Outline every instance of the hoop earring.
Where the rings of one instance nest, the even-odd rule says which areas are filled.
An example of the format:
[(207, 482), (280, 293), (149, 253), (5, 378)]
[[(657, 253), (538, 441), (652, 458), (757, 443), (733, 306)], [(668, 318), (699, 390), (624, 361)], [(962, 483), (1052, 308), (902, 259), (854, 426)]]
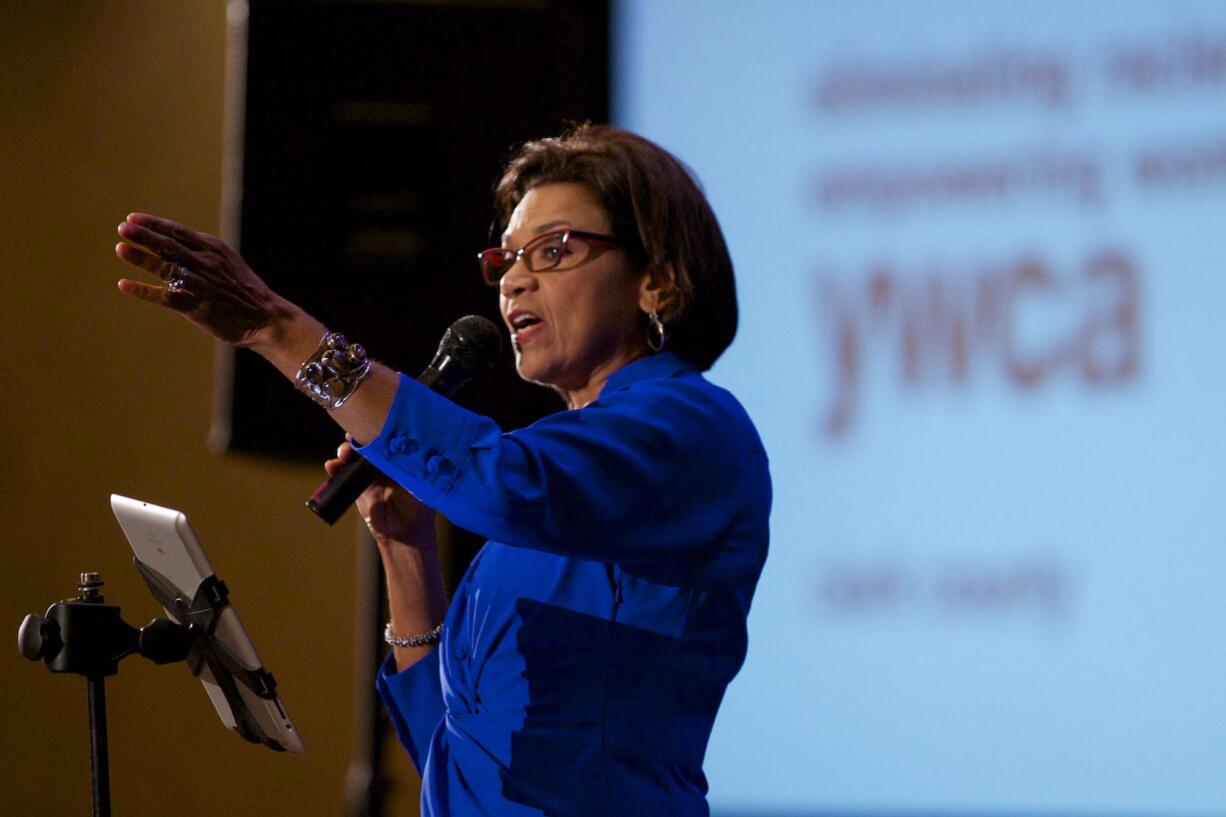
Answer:
[(653, 310), (648, 315), (647, 343), (653, 352), (658, 352), (662, 350), (667, 340), (667, 334), (663, 324), (657, 312)]

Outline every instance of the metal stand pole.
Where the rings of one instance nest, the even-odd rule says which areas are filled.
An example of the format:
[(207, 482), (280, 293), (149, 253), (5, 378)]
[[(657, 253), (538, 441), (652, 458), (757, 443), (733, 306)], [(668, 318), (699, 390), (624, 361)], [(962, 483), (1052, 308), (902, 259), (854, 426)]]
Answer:
[(387, 615), (387, 604), (382, 565), (374, 539), (360, 519), (357, 523), (356, 580), (354, 699), (354, 751), (347, 773), (347, 814), (351, 817), (383, 817), (387, 784), (382, 772), (385, 727), (374, 685), (382, 644), (382, 624)]
[(88, 687), (88, 701), (90, 728), (91, 767), (93, 788), (94, 817), (111, 817), (107, 723), (104, 675), (87, 675)]

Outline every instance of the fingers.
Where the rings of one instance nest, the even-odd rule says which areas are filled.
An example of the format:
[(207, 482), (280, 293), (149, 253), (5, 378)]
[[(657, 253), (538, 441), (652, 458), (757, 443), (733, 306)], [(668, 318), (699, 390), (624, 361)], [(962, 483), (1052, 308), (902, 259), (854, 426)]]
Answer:
[(115, 245), (116, 255), (122, 260), (136, 267), (166, 280), (175, 269), (176, 265), (131, 244), (121, 243)]
[(348, 435), (346, 435), (347, 441), (338, 446), (335, 458), (327, 460), (324, 464), (325, 470), (330, 477), (345, 463), (348, 462), (352, 454), (352, 448), (348, 440)]
[(125, 221), (119, 225), (118, 232), (121, 237), (161, 259), (190, 266), (198, 266), (198, 259), (193, 253), (173, 238), (138, 225)]
[[(209, 281), (208, 268), (201, 256), (189, 251), (179, 241), (129, 221), (119, 224), (118, 232), (128, 243), (121, 242), (115, 246), (116, 255), (123, 261), (169, 282), (177, 274), (182, 280), (177, 282), (179, 286), (164, 291), (157, 303), (184, 312), (189, 311), (214, 294), (216, 289)], [(181, 225), (141, 214), (134, 214), (128, 218), (141, 217), (154, 220), (162, 225), (172, 225), (188, 241), (203, 246), (196, 240), (199, 236)], [(150, 301), (154, 300), (148, 290), (128, 292)], [(128, 291), (121, 285), (121, 291)]]
[(213, 249), (213, 237), (196, 231), (179, 223), (149, 214), (136, 212), (128, 215), (125, 222), (147, 230), (152, 233), (167, 238), (188, 249), (200, 251), (205, 251)]
[(166, 297), (167, 293), (165, 288), (151, 285), (129, 279), (119, 279), (118, 286), (120, 291), (125, 294), (157, 305), (167, 307), (171, 306)]
[(129, 279), (119, 279), (118, 286), (120, 291), (125, 294), (181, 313), (189, 313), (199, 305), (200, 300), (196, 295), (183, 291), (173, 292), (164, 287), (160, 287)]

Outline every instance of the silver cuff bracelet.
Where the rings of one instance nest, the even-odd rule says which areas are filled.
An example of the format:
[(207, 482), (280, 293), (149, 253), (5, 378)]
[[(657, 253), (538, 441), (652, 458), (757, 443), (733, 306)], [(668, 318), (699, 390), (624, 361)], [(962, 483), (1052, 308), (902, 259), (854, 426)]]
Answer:
[(343, 334), (328, 332), (323, 337), (316, 351), (301, 364), (294, 378), (298, 389), (329, 410), (340, 408), (352, 395), (370, 372), (372, 366), (362, 345), (348, 343)]

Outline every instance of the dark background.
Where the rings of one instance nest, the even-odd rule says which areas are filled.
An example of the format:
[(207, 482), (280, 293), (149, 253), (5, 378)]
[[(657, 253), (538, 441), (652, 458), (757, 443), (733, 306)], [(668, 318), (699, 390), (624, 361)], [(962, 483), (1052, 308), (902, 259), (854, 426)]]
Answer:
[[(567, 122), (607, 119), (608, 4), (535, 2), (486, 4), (306, 3), (261, 1), (253, 3), (250, 16), (241, 218), (241, 252), (274, 288), (393, 367), (417, 375), (431, 357), (445, 328), (464, 314), (481, 314), (500, 325), (496, 291), (480, 281), (475, 252), (499, 242), (491, 235), (492, 189), (514, 147), (529, 139), (558, 133)], [(334, 450), (339, 436), (334, 423), (253, 353), (237, 354), (230, 411), (221, 418), (232, 450), (316, 461)], [(556, 395), (517, 379), (508, 343), (499, 367), (458, 394), (457, 400), (512, 429), (562, 407)]]

